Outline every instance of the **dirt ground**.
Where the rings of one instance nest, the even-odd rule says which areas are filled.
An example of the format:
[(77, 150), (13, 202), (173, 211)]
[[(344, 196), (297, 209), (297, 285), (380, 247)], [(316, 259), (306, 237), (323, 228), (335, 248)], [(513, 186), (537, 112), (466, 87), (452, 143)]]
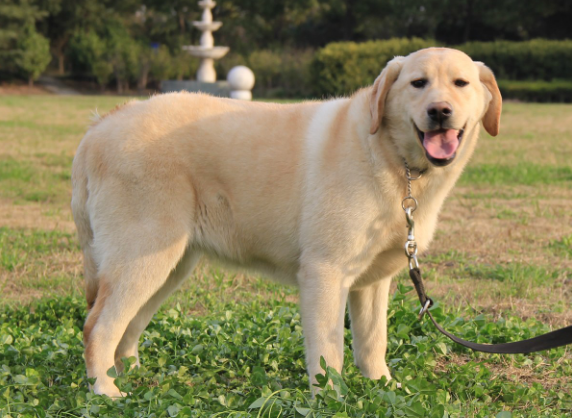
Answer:
[(47, 90), (40, 85), (36, 85), (31, 87), (26, 84), (22, 83), (0, 83), (0, 96), (5, 95), (39, 95), (52, 94)]

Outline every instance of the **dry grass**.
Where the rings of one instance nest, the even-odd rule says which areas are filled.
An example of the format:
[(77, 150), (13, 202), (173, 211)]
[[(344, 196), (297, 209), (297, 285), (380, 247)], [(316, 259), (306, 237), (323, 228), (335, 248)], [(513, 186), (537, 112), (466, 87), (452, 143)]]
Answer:
[(50, 205), (43, 203), (31, 202), (24, 204), (14, 204), (14, 200), (4, 199), (0, 199), (0, 226), (4, 226), (12, 228), (23, 229), (59, 230), (71, 233), (75, 232), (75, 227), (71, 213), (71, 209), (65, 206)]
[[(483, 198), (467, 198), (467, 194), (475, 192), (475, 188), (461, 187), (454, 190), (441, 214), (438, 232), (429, 252), (420, 258), (422, 265), (432, 272), (428, 281), (428, 290), (433, 297), (448, 305), (473, 307), (476, 312), (486, 312), (496, 318), (508, 311), (524, 319), (534, 317), (554, 327), (572, 324), (572, 310), (568, 308), (572, 292), (572, 257), (551, 250), (551, 243), (569, 235), (572, 231), (572, 188), (552, 185), (546, 187), (520, 186), (510, 187), (510, 192), (517, 197), (509, 199), (497, 197)], [(551, 276), (545, 280), (538, 278), (545, 272)], [(499, 194), (506, 195), (506, 187), (500, 187)], [(514, 266), (520, 266), (515, 273)]]
[(456, 188), (448, 200), (440, 216), (440, 227), (435, 240), (432, 245), (433, 251), (441, 252), (458, 251), (469, 253), (479, 262), (493, 264), (514, 262), (545, 265), (555, 265), (566, 268), (572, 268), (572, 258), (564, 259), (548, 251), (538, 251), (548, 247), (550, 242), (572, 232), (572, 188), (555, 186), (536, 187), (532, 186), (512, 186), (511, 192), (521, 197), (508, 199), (499, 197), (481, 198), (477, 199), (465, 197), (468, 192), (474, 192), (474, 188)]
[(506, 103), (503, 108), (500, 135), (494, 138), (483, 132), (483, 134), (473, 159), (474, 164), (492, 163), (514, 165), (521, 161), (551, 165), (571, 166), (572, 144), (570, 137), (572, 130), (572, 114), (569, 104), (536, 104)]
[(7, 95), (45, 95), (50, 94), (46, 89), (41, 86), (37, 85), (31, 87), (21, 82), (16, 83), (0, 83), (0, 96)]
[[(475, 310), (500, 315), (505, 309), (524, 317), (534, 316), (555, 326), (572, 322), (572, 312), (568, 307), (572, 289), (572, 256), (551, 249), (550, 244), (572, 235), (572, 188), (569, 180), (540, 185), (465, 185), (457, 187), (446, 203), (431, 251), (420, 258), (427, 275), (429, 293), (446, 304), (473, 306)], [(75, 232), (69, 206), (70, 193), (69, 171), (74, 152), (96, 108), (101, 115), (126, 99), (117, 97), (60, 97), (43, 95), (34, 97), (16, 96), (0, 96), (0, 226), (13, 230)], [(572, 167), (572, 107), (568, 105), (533, 105), (509, 103), (505, 106), (501, 135), (497, 138), (483, 136), (472, 165), (489, 164), (513, 165), (525, 162), (562, 167)], [(46, 295), (81, 293), (81, 257), (77, 248), (68, 248), (50, 253), (35, 254), (34, 243), (29, 242), (29, 261), (11, 270), (0, 265), (0, 289), (3, 295), (1, 303), (25, 303)], [(225, 274), (221, 280), (231, 281), (223, 297), (247, 298), (249, 294), (263, 294), (269, 290), (248, 276)], [(211, 269), (206, 263), (198, 269), (190, 286), (197, 282), (214, 292)], [(523, 267), (523, 277), (502, 273), (515, 265)], [(288, 291), (283, 295), (290, 300), (296, 299), (295, 292)], [(173, 302), (182, 302), (185, 292), (174, 297)], [(527, 267), (536, 277), (527, 281)], [(547, 271), (546, 280), (542, 279), (538, 269)], [(191, 309), (198, 313), (205, 308), (198, 305)], [(495, 279), (486, 277), (491, 271)]]
[(83, 295), (82, 266), (81, 255), (79, 251), (67, 251), (40, 257), (30, 263), (11, 271), (0, 268), (0, 289), (5, 297), (4, 302), (25, 304), (40, 298), (44, 298), (59, 295)]

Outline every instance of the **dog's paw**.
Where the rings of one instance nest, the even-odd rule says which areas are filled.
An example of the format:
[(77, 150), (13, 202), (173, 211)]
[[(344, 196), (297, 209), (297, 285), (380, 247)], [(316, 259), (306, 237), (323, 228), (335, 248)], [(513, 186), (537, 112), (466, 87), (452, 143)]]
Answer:
[(115, 385), (98, 385), (96, 384), (91, 387), (92, 392), (97, 395), (105, 395), (113, 399), (116, 399), (126, 397), (128, 394), (120, 391)]
[(364, 377), (374, 380), (378, 380), (385, 376), (388, 382), (392, 379), (390, 372), (386, 364), (380, 364), (368, 365), (368, 367), (363, 366), (361, 367), (358, 365)]

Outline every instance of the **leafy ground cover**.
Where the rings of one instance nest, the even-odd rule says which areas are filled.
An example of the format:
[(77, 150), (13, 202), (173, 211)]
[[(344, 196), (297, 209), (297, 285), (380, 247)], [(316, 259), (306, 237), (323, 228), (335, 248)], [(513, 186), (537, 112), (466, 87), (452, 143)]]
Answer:
[[(130, 396), (117, 401), (88, 393), (82, 357), (81, 331), (85, 304), (76, 298), (57, 297), (34, 305), (33, 309), (8, 309), (1, 314), (0, 341), (3, 347), (0, 353), (0, 405), (5, 415), (55, 416), (165, 416), (196, 417), (209, 416), (358, 417), (391, 416), (440, 418), (451, 416), (498, 417), (521, 416), (565, 416), (572, 407), (569, 377), (572, 372), (572, 359), (564, 357), (564, 348), (541, 354), (507, 358), (474, 354), (456, 346), (441, 336), (428, 324), (417, 321), (417, 303), (406, 293), (412, 289), (401, 284), (394, 295), (389, 314), (389, 356), (394, 378), (389, 384), (363, 379), (351, 362), (351, 351), (346, 349), (346, 365), (342, 377), (325, 365), (321, 386), (325, 390), (312, 400), (308, 392), (300, 318), (296, 304), (279, 298), (269, 300), (259, 296), (240, 304), (223, 300), (195, 285), (191, 291), (210, 313), (198, 317), (187, 314), (180, 304), (162, 311), (145, 333), (141, 346), (142, 367), (119, 377), (116, 382)], [(529, 337), (547, 330), (541, 323), (508, 317), (493, 323), (471, 312), (446, 312), (437, 306), (432, 313), (451, 330), (476, 341), (499, 342)], [(516, 367), (528, 371), (526, 378), (505, 374), (507, 369)], [(223, 280), (222, 288), (234, 287), (234, 280)], [(326, 387), (327, 379), (334, 381), (333, 390)], [(351, 336), (347, 329), (346, 344), (351, 347)], [(450, 360), (463, 356), (463, 362)]]
[[(390, 383), (365, 380), (352, 363), (351, 336), (347, 330), (345, 367), (341, 377), (326, 367), (324, 373), (335, 385), (312, 399), (308, 389), (296, 291), (250, 276), (225, 272), (203, 262), (188, 283), (165, 304), (143, 336), (141, 348), (142, 366), (118, 378), (118, 384), (131, 395), (117, 402), (88, 393), (80, 332), (85, 316), (80, 255), (71, 219), (69, 174), (74, 152), (95, 108), (102, 114), (125, 100), (115, 97), (62, 97), (46, 96), (0, 96), (0, 368), (0, 417), (140, 416), (305, 417), (381, 416), (412, 417), (572, 417), (572, 348), (565, 348), (529, 355), (504, 356), (473, 353), (448, 343), (429, 323), (417, 321), (415, 299), (403, 274), (395, 280), (390, 316), (388, 360), (394, 379)], [(447, 328), (465, 338), (482, 342), (501, 342), (525, 338), (572, 323), (572, 157), (572, 105), (537, 105), (506, 103), (499, 138), (483, 134), (473, 161), (446, 203), (432, 249), (421, 257), (429, 294), (440, 302), (432, 312)]]

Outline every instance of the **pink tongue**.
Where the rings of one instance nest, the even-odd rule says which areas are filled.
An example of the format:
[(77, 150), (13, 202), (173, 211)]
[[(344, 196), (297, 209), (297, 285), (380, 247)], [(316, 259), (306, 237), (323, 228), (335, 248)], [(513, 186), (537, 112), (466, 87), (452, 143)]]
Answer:
[(459, 145), (458, 135), (459, 131), (457, 130), (449, 129), (447, 130), (439, 130), (424, 133), (423, 145), (429, 155), (434, 158), (439, 159), (448, 159), (455, 153)]

